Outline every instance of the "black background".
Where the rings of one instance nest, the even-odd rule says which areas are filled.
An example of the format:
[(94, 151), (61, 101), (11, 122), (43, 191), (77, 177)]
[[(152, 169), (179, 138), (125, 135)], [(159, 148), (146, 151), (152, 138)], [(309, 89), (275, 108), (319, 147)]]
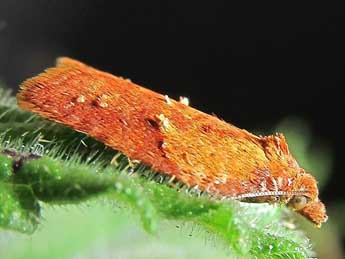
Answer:
[(51, 65), (57, 56), (71, 56), (103, 70), (130, 78), (135, 82), (175, 98), (181, 95), (190, 97), (192, 106), (209, 113), (215, 113), (220, 117), (242, 128), (269, 130), (282, 119), (291, 114), (308, 121), (314, 135), (315, 146), (320, 142), (326, 142), (334, 149), (335, 161), (332, 178), (322, 194), (323, 200), (330, 202), (345, 199), (344, 184), (344, 115), (343, 108), (345, 101), (344, 90), (345, 64), (345, 10), (339, 6), (330, 6), (311, 4), (290, 5), (286, 2), (277, 5), (245, 2), (240, 5), (221, 1), (94, 1), (83, 0), (66, 1), (0, 0), (0, 74), (5, 83), (16, 89), (21, 81)]

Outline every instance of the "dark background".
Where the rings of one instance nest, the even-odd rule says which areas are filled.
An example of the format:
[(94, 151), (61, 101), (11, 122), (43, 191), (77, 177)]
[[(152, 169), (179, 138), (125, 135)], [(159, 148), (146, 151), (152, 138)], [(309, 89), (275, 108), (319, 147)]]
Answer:
[(220, 117), (242, 128), (251, 129), (261, 129), (267, 133), (282, 119), (292, 115), (306, 120), (312, 129), (315, 145), (326, 142), (334, 151), (333, 176), (321, 196), (326, 203), (344, 199), (344, 133), (343, 121), (345, 62), (345, 11), (339, 6), (329, 6), (313, 4), (283, 5), (266, 5), (246, 2), (241, 5), (230, 4), (226, 1), (92, 1), (83, 0), (66, 1), (0, 0), (0, 76), (6, 84), (16, 89), (21, 81), (51, 65), (57, 56), (71, 56), (103, 70), (130, 78), (135, 82), (175, 98), (181, 95), (190, 97), (192, 106), (209, 113), (215, 113)]

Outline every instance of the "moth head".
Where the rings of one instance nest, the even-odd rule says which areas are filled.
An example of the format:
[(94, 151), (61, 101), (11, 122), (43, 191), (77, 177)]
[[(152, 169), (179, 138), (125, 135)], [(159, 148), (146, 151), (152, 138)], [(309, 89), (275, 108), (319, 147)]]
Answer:
[[(309, 220), (313, 222), (317, 227), (321, 227), (322, 223), (326, 222), (328, 218), (325, 207), (323, 203), (319, 201), (309, 201), (305, 200), (306, 196), (294, 196), (290, 201), (288, 204), (290, 206), (294, 209), (300, 214), (305, 217)], [(296, 200), (300, 201), (296, 203)], [(302, 199), (300, 198), (303, 197)]]
[(289, 207), (305, 217), (312, 222), (319, 228), (322, 224), (322, 223), (326, 222), (328, 217), (326, 213), (325, 205), (319, 200), (318, 195), (317, 183), (315, 179), (312, 175), (306, 173), (302, 170), (295, 180), (294, 187), (294, 193), (288, 201), (287, 204)]

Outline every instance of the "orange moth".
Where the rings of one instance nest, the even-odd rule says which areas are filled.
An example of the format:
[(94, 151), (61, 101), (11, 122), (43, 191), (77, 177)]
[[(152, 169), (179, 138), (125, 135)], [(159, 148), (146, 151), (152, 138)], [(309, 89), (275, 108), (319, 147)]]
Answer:
[(319, 226), (327, 220), (325, 205), (319, 201), (316, 179), (300, 167), (289, 151), (284, 136), (280, 134), (265, 137), (257, 136), (189, 106), (186, 98), (182, 98), (179, 102), (140, 86), (130, 81), (101, 71), (69, 58), (59, 58), (55, 67), (47, 69), (44, 73), (23, 82), (17, 98), (18, 105), (23, 109), (34, 112), (48, 119), (61, 123), (95, 138), (110, 147), (120, 151), (133, 160), (138, 160), (164, 175), (168, 175), (192, 188), (206, 192), (217, 197), (240, 200), (247, 202), (257, 202), (284, 203)]

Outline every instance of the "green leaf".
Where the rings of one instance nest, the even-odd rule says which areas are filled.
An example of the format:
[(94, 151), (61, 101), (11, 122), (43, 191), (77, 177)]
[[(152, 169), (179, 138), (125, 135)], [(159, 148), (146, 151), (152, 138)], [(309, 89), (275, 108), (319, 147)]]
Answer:
[(10, 184), (4, 183), (0, 183), (0, 227), (2, 228), (16, 231), (29, 234), (34, 232), (38, 226), (40, 215), (39, 210), (40, 212), (38, 201), (33, 195), (29, 187), (23, 186), (15, 186)]

